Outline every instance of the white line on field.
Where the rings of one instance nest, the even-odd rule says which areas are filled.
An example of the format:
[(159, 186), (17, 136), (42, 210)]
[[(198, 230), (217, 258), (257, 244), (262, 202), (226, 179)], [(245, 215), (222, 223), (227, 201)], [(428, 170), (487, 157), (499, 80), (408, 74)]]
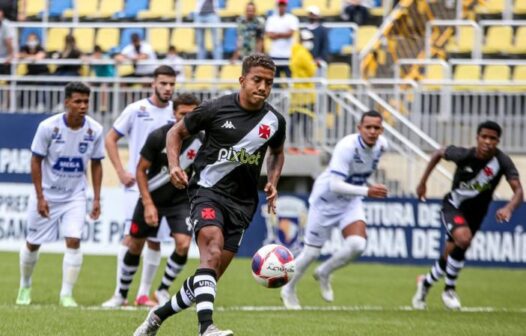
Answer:
[[(395, 311), (418, 311), (409, 306), (390, 307), (374, 306), (305, 306), (301, 309), (304, 311), (350, 311), (354, 312)], [(253, 312), (285, 311), (286, 307), (280, 306), (219, 306), (214, 308), (217, 311), (230, 311)], [(470, 313), (502, 312), (519, 313), (526, 313), (526, 308), (513, 308), (491, 307), (485, 306), (487, 307), (463, 307), (459, 312)], [(100, 306), (80, 306), (79, 308), (84, 310), (97, 311), (119, 310), (126, 311), (144, 311), (148, 309), (146, 307), (126, 306), (116, 308), (104, 308)], [(14, 306), (15, 308), (47, 309), (60, 308), (60, 306), (33, 304), (28, 306)], [(14, 305), (0, 305), (0, 307), (13, 308)]]

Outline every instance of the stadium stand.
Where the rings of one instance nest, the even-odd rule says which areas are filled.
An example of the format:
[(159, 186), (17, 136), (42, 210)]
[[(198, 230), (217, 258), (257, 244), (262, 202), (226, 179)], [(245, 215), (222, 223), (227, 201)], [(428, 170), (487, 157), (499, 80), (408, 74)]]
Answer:
[(62, 17), (64, 11), (73, 7), (73, 0), (50, 0), (49, 3), (49, 17), (52, 18), (58, 18)]
[(175, 2), (171, 0), (151, 0), (150, 4), (148, 9), (139, 11), (137, 15), (137, 19), (141, 20), (162, 19), (172, 19), (176, 17)]
[(95, 38), (95, 29), (93, 28), (77, 28), (73, 29), (73, 35), (79, 43), (77, 43), (78, 48), (84, 53), (91, 53), (93, 50)]
[(124, 9), (124, 0), (100, 0), (99, 8), (97, 16), (98, 18), (109, 19), (114, 17)]
[(484, 54), (507, 54), (511, 53), (512, 49), (513, 31), (512, 27), (508, 26), (490, 26), (485, 36), (485, 41), (482, 49)]
[(67, 28), (50, 28), (47, 33), (47, 37), (46, 50), (49, 52), (54, 52), (60, 51), (64, 49), (64, 41), (65, 37), (69, 34), (70, 30)]
[(140, 28), (125, 28), (121, 30), (121, 32), (119, 46), (119, 51), (123, 49), (126, 46), (131, 43), (131, 36), (134, 34), (138, 34), (142, 41), (143, 39), (144, 41), (145, 35), (144, 29)]
[(95, 44), (100, 46), (104, 52), (115, 52), (119, 45), (120, 35), (119, 37), (120, 32), (118, 28), (100, 28), (97, 30)]
[(98, 10), (98, 1), (78, 1), (74, 3), (77, 5), (73, 8), (66, 9), (63, 13), (64, 18), (70, 19), (77, 15), (81, 18), (93, 18), (97, 16)]
[(157, 53), (164, 54), (168, 51), (169, 43), (169, 28), (150, 28), (147, 30), (148, 34), (147, 40), (153, 48)]

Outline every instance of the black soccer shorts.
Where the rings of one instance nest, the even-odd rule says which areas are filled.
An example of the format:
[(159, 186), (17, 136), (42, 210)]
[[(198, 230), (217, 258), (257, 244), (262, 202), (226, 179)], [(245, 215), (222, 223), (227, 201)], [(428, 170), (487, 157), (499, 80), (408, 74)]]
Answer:
[(468, 226), (471, 231), (473, 237), (481, 226), (482, 222), (484, 218), (484, 214), (481, 215), (479, 211), (455, 208), (449, 201), (445, 200), (442, 207), (441, 212), (441, 216), (442, 222), (446, 229), (446, 232), (448, 237), (448, 241), (453, 241), (452, 235), (453, 231), (459, 228)]
[(166, 218), (172, 234), (177, 233), (185, 234), (191, 237), (192, 233), (192, 226), (190, 220), (190, 208), (189, 203), (185, 202), (168, 208), (157, 208), (158, 213), (159, 225), (155, 227), (150, 226), (145, 222), (144, 215), (144, 207), (141, 201), (139, 200), (134, 211), (129, 233), (132, 237), (139, 238), (156, 237), (159, 229), (160, 224), (162, 217)]

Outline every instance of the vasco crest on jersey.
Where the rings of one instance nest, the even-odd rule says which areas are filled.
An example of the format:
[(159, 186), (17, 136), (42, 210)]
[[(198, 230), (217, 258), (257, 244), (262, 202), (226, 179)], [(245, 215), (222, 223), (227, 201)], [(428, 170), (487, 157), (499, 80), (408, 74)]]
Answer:
[(88, 143), (86, 142), (80, 142), (78, 148), (79, 152), (82, 154), (86, 153), (86, 152), (88, 148)]

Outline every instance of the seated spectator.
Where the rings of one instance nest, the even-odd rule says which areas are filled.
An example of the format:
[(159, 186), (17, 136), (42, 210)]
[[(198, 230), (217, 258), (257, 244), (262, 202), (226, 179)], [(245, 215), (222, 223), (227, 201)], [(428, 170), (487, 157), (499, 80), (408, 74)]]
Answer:
[(174, 70), (176, 73), (176, 80), (179, 81), (184, 81), (185, 79), (184, 68), (184, 59), (177, 54), (177, 51), (175, 46), (170, 46), (168, 50), (168, 52), (165, 58), (165, 64), (171, 66)]
[(264, 18), (256, 16), (256, 6), (254, 2), (250, 2), (246, 4), (245, 15), (246, 16), (237, 18), (237, 47), (231, 58), (232, 62), (243, 58), (253, 53), (263, 53), (263, 37), (265, 29), (265, 22)]
[(157, 56), (151, 45), (145, 41), (141, 41), (139, 34), (134, 33), (131, 37), (131, 43), (125, 47), (123, 49), (120, 54), (115, 56), (115, 60), (120, 63), (130, 59), (133, 63), (134, 67), (134, 73), (125, 77), (144, 77), (151, 76), (156, 67), (156, 64), (140, 62), (143, 61), (153, 61), (157, 60)]
[[(63, 51), (54, 57), (66, 60), (71, 59), (80, 59), (83, 53), (77, 48), (76, 43), (76, 38), (70, 34), (65, 37), (65, 47)], [(55, 71), (55, 75), (60, 76), (79, 76), (80, 72), (81, 64), (69, 64), (67, 65), (59, 65)]]
[(369, 17), (369, 7), (371, 7), (371, 4), (369, 0), (346, 0), (342, 2), (342, 18), (347, 21), (356, 23), (358, 25), (364, 25), (368, 23)]
[[(19, 59), (24, 60), (35, 62), (42, 60), (46, 58), (46, 53), (44, 49), (41, 45), (38, 36), (34, 33), (30, 33), (27, 38), (26, 42), (21, 48), (19, 54)], [(27, 64), (27, 75), (37, 76), (42, 75), (49, 75), (49, 70), (46, 64), (31, 64)]]

